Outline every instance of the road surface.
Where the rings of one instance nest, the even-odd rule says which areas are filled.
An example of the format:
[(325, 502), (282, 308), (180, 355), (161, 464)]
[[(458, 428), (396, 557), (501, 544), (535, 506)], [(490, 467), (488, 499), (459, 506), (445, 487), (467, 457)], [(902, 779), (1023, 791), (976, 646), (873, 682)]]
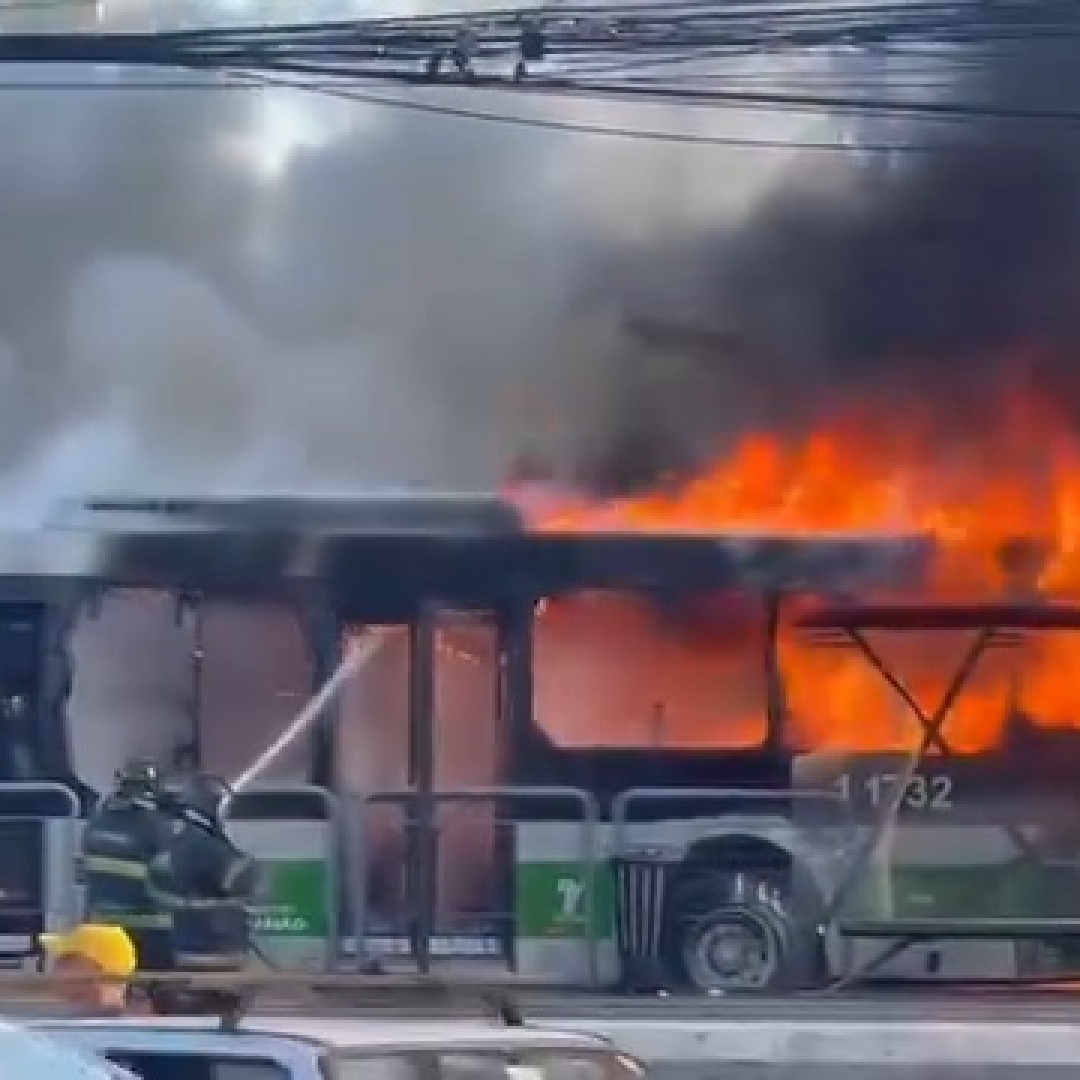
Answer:
[[(652, 1080), (1011, 1080), (1036, 1073), (1040, 1080), (1075, 1080), (1080, 1062), (1080, 987), (1025, 993), (930, 992), (899, 994), (854, 994), (764, 999), (625, 998), (576, 995), (560, 997), (525, 995), (521, 1002), (526, 1022), (587, 1030), (610, 1037), (618, 1046), (650, 1062)], [(367, 1018), (446, 1017), (475, 1015), (476, 1007), (420, 1008), (371, 999), (361, 1010), (340, 1005), (261, 1003), (250, 1019), (251, 1026), (273, 1026), (275, 1014), (356, 1016), (358, 1026)], [(42, 1015), (43, 1003), (9, 993), (0, 997), (0, 1011), (10, 1016)]]

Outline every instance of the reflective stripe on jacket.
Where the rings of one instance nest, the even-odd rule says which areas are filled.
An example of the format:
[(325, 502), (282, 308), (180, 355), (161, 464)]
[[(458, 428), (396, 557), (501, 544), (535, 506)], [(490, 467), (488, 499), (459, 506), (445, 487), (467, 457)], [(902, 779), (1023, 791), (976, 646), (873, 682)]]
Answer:
[(149, 876), (149, 866), (143, 862), (109, 857), (88, 855), (83, 857), (82, 864), (85, 873), (89, 875), (96, 874), (130, 880), (146, 881)]
[(122, 905), (113, 905), (99, 902), (95, 904), (86, 904), (84, 916), (87, 921), (98, 922), (121, 926), (131, 929), (168, 929), (172, 927), (173, 919), (171, 912), (156, 910), (138, 910)]
[(133, 927), (168, 926), (170, 916), (157, 905), (148, 893), (148, 884), (152, 865), (168, 829), (168, 820), (150, 804), (114, 797), (105, 801), (90, 818), (84, 831), (80, 862), (85, 884), (84, 904), (86, 917)]

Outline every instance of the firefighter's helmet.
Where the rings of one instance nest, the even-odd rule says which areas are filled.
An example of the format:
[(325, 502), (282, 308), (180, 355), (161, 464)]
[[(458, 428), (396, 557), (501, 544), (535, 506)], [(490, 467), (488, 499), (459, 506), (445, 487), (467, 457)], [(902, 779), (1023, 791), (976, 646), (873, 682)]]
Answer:
[(215, 827), (219, 827), (225, 806), (232, 793), (228, 784), (218, 777), (200, 773), (186, 778), (179, 793), (179, 799), (186, 813)]
[(133, 760), (126, 763), (115, 775), (115, 790), (118, 795), (130, 798), (158, 799), (161, 789), (159, 769), (154, 762), (146, 760)]

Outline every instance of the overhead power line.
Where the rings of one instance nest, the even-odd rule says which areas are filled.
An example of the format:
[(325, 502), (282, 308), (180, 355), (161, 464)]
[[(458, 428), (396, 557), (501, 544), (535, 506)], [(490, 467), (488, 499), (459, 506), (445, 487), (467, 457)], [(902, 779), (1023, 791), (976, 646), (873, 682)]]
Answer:
[[(954, 43), (1008, 34), (1036, 41), (1052, 34), (1080, 39), (1080, 16), (1074, 0), (1000, 0), (992, 5), (979, 0), (914, 0), (910, 3), (812, 5), (805, 3), (680, 3), (610, 8), (543, 8), (409, 18), (311, 22), (257, 27), (221, 26), (153, 33), (0, 34), (0, 65), (108, 65), (159, 71), (172, 69), (215, 74), (244, 73), (246, 77), (357, 100), (356, 87), (394, 87), (503, 92), (544, 99), (600, 100), (805, 114), (899, 116), (954, 123), (984, 119), (1072, 127), (1080, 121), (1080, 110), (1072, 108), (1025, 108), (943, 100), (924, 82), (921, 96), (854, 92), (848, 87), (798, 86), (733, 85), (723, 60), (843, 47), (901, 47), (927, 34), (936, 42)], [(554, 119), (513, 117), (497, 110), (367, 94), (372, 103), (516, 125), (614, 135), (621, 129)], [(658, 132), (638, 137), (729, 145), (771, 145), (771, 141)], [(677, 65), (707, 61), (719, 70), (692, 78)], [(163, 76), (160, 85), (193, 85)], [(80, 85), (74, 78), (49, 85)]]
[(441, 104), (356, 90), (336, 84), (315, 84), (286, 80), (271, 76), (245, 73), (245, 78), (265, 87), (285, 88), (318, 94), (340, 100), (378, 106), (408, 112), (481, 122), (528, 130), (693, 146), (730, 147), (778, 150), (817, 150), (834, 152), (847, 149), (837, 142), (822, 142), (769, 139), (700, 133), (571, 121), (546, 117), (530, 117), (492, 110)]
[(324, 55), (286, 49), (271, 51), (229, 43), (196, 48), (148, 35), (74, 35), (0, 35), (0, 64), (105, 65), (212, 72), (266, 72), (327, 81), (338, 80), (342, 85), (379, 84), (500, 91), (539, 97), (594, 99), (807, 113), (914, 116), (944, 120), (996, 119), (1072, 126), (1080, 122), (1080, 110), (1066, 108), (1027, 108), (927, 99), (869, 96), (860, 94), (700, 86), (630, 78), (610, 79), (540, 76), (525, 80), (489, 75), (435, 78), (422, 71), (340, 56), (335, 51)]
[[(655, 128), (570, 121), (546, 117), (530, 117), (493, 110), (447, 105), (357, 90), (337, 84), (314, 83), (247, 72), (242, 77), (245, 82), (269, 88), (283, 88), (316, 94), (336, 99), (404, 111), (494, 124), (528, 130), (692, 146), (744, 148), (781, 151), (812, 151), (851, 154), (851, 147), (837, 140), (775, 139), (665, 130)], [(869, 155), (899, 153), (926, 154), (948, 148), (949, 143), (900, 143), (860, 144), (860, 151)]]

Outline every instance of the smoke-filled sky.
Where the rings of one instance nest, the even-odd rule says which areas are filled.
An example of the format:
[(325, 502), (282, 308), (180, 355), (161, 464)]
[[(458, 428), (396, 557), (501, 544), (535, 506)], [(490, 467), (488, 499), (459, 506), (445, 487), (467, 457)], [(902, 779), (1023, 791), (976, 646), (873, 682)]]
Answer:
[[(392, 484), (491, 486), (522, 453), (548, 458), (595, 483), (632, 483), (707, 451), (734, 426), (790, 414), (793, 403), (904, 376), (892, 359), (940, 368), (1027, 330), (1029, 323), (1068, 328), (1075, 247), (1075, 161), (1057, 132), (1015, 152), (985, 145), (999, 130), (963, 130), (979, 150), (911, 159), (889, 178), (856, 176), (847, 159), (786, 151), (688, 146), (540, 131), (406, 112), (290, 90), (139, 85), (115, 73), (91, 88), (8, 85), (0, 92), (0, 235), (4, 236), (0, 323), (0, 456), (9, 505), (28, 513), (86, 492), (118, 489), (337, 488)], [(481, 100), (484, 108), (621, 125), (770, 138), (835, 136), (836, 124), (802, 115), (680, 113), (675, 109)], [(1030, 83), (1029, 56), (983, 59), (974, 78), (985, 98), (1013, 103)], [(1048, 95), (1068, 103), (1080, 81), (1072, 47), (1062, 46), (1052, 68), (1039, 61)], [(130, 25), (146, 15), (129, 0), (115, 0), (114, 23)]]
[[(93, 88), (10, 84), (29, 77), (16, 71), (0, 93), (0, 221), (4, 286), (0, 293), (0, 448), (9, 504), (35, 512), (57, 499), (123, 488), (332, 487), (399, 483), (485, 487), (497, 482), (533, 427), (545, 437), (588, 380), (566, 353), (568, 324), (581, 319), (582, 297), (601, 293), (611, 239), (653, 230), (650, 218), (693, 213), (692, 202), (722, 205), (733, 197), (700, 182), (701, 151), (540, 132), (394, 110), (292, 90), (145, 86), (128, 76), (100, 74)], [(736, 175), (768, 172), (768, 160), (734, 168)], [(137, 13), (129, 6), (113, 19), (130, 25)]]

